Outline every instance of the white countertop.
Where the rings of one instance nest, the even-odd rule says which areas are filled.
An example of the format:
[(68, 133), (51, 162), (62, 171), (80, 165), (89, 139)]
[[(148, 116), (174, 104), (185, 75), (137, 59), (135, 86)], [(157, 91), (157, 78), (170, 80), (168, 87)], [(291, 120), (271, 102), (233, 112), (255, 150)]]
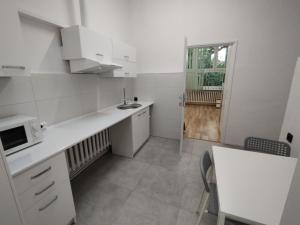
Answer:
[(121, 110), (116, 108), (116, 105), (104, 109), (100, 111), (69, 120), (47, 128), (44, 132), (44, 141), (7, 157), (7, 161), (12, 176), (15, 176), (27, 169), (63, 151), (89, 137), (112, 126), (117, 123), (131, 116), (137, 112), (153, 104), (150, 100), (149, 102), (138, 102), (143, 105), (139, 108), (133, 109)]
[[(224, 220), (220, 219), (220, 215), (244, 222), (271, 225), (279, 225), (281, 217), (288, 194), (297, 161), (297, 158), (286, 157), (235, 149), (213, 146), (213, 156), (215, 167), (217, 186), (219, 201), (219, 221)], [(217, 224), (224, 224), (222, 222)]]

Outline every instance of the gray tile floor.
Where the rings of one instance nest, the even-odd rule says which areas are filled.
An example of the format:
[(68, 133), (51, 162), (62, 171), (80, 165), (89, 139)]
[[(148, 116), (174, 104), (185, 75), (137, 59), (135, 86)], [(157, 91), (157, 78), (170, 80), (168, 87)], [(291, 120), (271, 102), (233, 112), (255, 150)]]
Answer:
[[(183, 154), (179, 155), (179, 141), (155, 137), (151, 137), (134, 158), (130, 159), (109, 154), (98, 160), (93, 165), (72, 181), (72, 187), (78, 219), (77, 224), (82, 225), (195, 225), (197, 220), (197, 216), (196, 212), (203, 189), (203, 184), (199, 172), (199, 157), (202, 152), (209, 149), (216, 143), (187, 139), (184, 142), (184, 150)], [(203, 225), (207, 225), (216, 224), (215, 219), (204, 218)]]

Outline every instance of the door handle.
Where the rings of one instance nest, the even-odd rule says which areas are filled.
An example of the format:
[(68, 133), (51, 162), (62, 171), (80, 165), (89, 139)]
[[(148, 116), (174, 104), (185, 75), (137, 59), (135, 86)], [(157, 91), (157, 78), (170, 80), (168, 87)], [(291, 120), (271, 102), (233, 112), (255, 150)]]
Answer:
[(42, 171), (35, 175), (31, 176), (31, 180), (33, 180), (48, 172), (53, 168), (50, 166), (48, 168)]
[(46, 209), (55, 202), (58, 198), (57, 194), (51, 201), (44, 206), (40, 208), (39, 209), (40, 212), (45, 210)]

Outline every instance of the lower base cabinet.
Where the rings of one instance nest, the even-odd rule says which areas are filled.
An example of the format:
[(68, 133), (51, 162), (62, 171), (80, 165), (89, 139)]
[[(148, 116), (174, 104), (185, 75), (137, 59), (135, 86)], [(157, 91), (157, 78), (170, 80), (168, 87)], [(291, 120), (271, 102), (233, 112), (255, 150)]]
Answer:
[(46, 196), (40, 201), (36, 204), (30, 209), (24, 213), (24, 218), (26, 225), (68, 225), (73, 220), (75, 216), (75, 212), (72, 194), (69, 181), (64, 181), (66, 182), (60, 184), (57, 188)]
[(24, 220), (26, 225), (69, 225), (73, 220), (74, 222), (76, 216), (72, 193), (65, 154), (64, 152), (63, 152), (35, 166), (14, 177), (13, 180), (15, 185), (22, 211)]
[(133, 157), (134, 155), (148, 139), (150, 135), (150, 114), (149, 107), (146, 108), (139, 111), (135, 114), (121, 122), (112, 127), (110, 131), (111, 132), (112, 150), (114, 154), (123, 156), (128, 157)]

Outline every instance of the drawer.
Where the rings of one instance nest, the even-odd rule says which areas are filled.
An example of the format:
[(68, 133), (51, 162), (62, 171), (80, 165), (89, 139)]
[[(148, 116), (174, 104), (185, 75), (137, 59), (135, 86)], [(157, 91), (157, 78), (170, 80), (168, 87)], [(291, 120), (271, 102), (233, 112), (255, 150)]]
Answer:
[(139, 111), (132, 116), (133, 118), (137, 119), (145, 116), (146, 118), (146, 116), (149, 117), (149, 107), (148, 107), (144, 109)]
[(50, 193), (56, 190), (57, 190), (57, 186), (62, 182), (58, 177), (54, 178), (52, 177), (54, 176), (48, 176), (48, 177), (44, 179), (39, 183), (30, 188), (18, 196), (19, 200), (22, 210), (25, 210), (33, 206), (34, 204), (42, 199)]
[(70, 181), (63, 181), (60, 185), (56, 186), (58, 189), (51, 192), (40, 201), (36, 203), (33, 207), (28, 210), (24, 212), (24, 218), (26, 225), (67, 225), (76, 216), (74, 204), (70, 185)]
[(23, 173), (20, 174), (13, 178), (16, 190), (19, 196), (26, 191), (32, 187), (40, 183), (41, 181), (45, 185), (46, 185), (48, 181), (54, 180), (61, 181), (68, 179), (69, 179), (69, 177), (65, 155), (66, 154), (62, 153), (58, 155), (51, 158), (46, 161), (39, 164), (28, 170)]

